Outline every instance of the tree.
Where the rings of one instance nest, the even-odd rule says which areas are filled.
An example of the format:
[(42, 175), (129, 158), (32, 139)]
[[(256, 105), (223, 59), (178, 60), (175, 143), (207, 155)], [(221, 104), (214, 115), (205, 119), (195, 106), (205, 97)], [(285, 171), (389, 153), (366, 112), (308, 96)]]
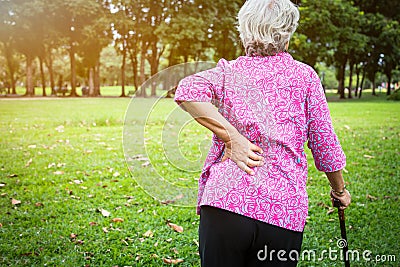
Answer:
[(204, 0), (200, 2), (202, 8), (199, 11), (205, 23), (203, 30), (207, 35), (206, 43), (202, 47), (214, 49), (214, 58), (215, 62), (221, 58), (224, 58), (229, 60), (235, 58), (244, 53), (244, 50), (239, 37), (239, 33), (235, 26), (237, 22), (237, 14), (244, 1), (238, 0), (229, 1), (229, 5), (227, 5), (225, 0)]
[(328, 0), (315, 1), (309, 0), (302, 0), (299, 8), (301, 16), (298, 28), (291, 41), (289, 48), (295, 58), (306, 63), (315, 68), (316, 63), (322, 61), (331, 63), (332, 51), (337, 44), (338, 32), (337, 27), (333, 22), (333, 9), (338, 9), (338, 7), (332, 5), (332, 1)]
[(12, 43), (16, 50), (24, 55), (26, 60), (26, 96), (34, 96), (33, 66), (34, 59), (39, 55), (42, 48), (43, 31), (42, 30), (42, 21), (44, 17), (44, 13), (43, 10), (44, 4), (43, 0), (35, 0), (31, 1), (23, 0), (15, 0), (8, 3), (8, 15), (9, 22), (12, 25), (10, 33), (13, 43)]
[[(55, 24), (57, 31), (61, 33), (63, 45), (67, 48), (70, 57), (71, 87), (71, 92), (70, 96), (77, 96), (76, 88), (77, 82), (76, 67), (77, 69), (76, 60), (76, 56), (79, 51), (79, 46), (82, 42), (85, 33), (84, 32), (85, 27), (94, 23), (94, 21), (104, 14), (100, 11), (102, 6), (102, 2), (91, 0), (92, 1), (80, 0), (71, 0), (69, 1), (55, 0), (51, 2), (53, 9), (53, 13), (56, 18), (56, 24)], [(93, 31), (87, 30), (92, 34), (93, 34)]]
[(110, 11), (99, 5), (93, 7), (96, 8), (97, 17), (93, 18), (91, 22), (84, 26), (82, 30), (82, 38), (80, 41), (79, 50), (83, 58), (83, 62), (88, 74), (89, 96), (100, 96), (100, 55), (102, 50), (110, 43), (112, 39), (110, 36), (109, 29), (111, 24), (110, 19), (107, 12)]
[(351, 56), (357, 52), (361, 54), (367, 40), (364, 35), (360, 34), (358, 30), (362, 19), (363, 13), (359, 11), (356, 7), (352, 7), (350, 3), (346, 1), (337, 6), (334, 14), (338, 16), (333, 16), (333, 21), (338, 30), (337, 41), (337, 45), (334, 50), (334, 54), (335, 64), (338, 70), (338, 79), (339, 83), (338, 90), (340, 94), (340, 98), (345, 98), (345, 85), (344, 85), (346, 65), (348, 61), (350, 67), (350, 82), (348, 90), (348, 97), (352, 99), (351, 88), (351, 81), (353, 73), (354, 62), (356, 58)]
[(387, 78), (387, 95), (391, 95), (392, 72), (399, 66), (400, 58), (400, 29), (399, 22), (391, 20), (385, 26), (379, 37), (379, 45), (382, 49), (383, 54), (382, 61), (382, 69)]

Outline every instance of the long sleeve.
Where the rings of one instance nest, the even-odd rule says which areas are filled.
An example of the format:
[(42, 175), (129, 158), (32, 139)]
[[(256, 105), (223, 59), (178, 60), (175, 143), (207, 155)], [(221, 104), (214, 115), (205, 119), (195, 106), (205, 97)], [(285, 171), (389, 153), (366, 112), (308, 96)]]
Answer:
[(308, 131), (308, 146), (311, 150), (313, 155), (315, 164), (318, 170), (325, 172), (332, 172), (343, 169), (346, 164), (346, 158), (336, 134), (335, 134), (328, 106), (321, 83), (316, 73), (313, 70), (310, 79), (310, 85), (306, 102), (306, 112)]

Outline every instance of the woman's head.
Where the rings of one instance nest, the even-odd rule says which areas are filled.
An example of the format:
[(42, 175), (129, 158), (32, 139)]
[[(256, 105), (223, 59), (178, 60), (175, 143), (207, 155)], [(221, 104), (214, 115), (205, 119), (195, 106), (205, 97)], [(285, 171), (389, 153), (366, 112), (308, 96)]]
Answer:
[(289, 0), (247, 0), (238, 13), (238, 28), (242, 42), (245, 48), (246, 54), (250, 56), (257, 55), (263, 56), (272, 55), (285, 51), (285, 47), (288, 43), (292, 35), (296, 30), (300, 16), (297, 7)]

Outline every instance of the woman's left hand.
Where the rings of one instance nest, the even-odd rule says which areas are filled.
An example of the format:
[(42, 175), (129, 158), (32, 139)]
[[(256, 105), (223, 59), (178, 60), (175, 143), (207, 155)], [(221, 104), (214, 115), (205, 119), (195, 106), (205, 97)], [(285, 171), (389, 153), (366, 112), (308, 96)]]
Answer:
[(245, 137), (239, 133), (237, 133), (230, 138), (225, 144), (225, 152), (223, 157), (221, 161), (223, 162), (229, 158), (237, 164), (239, 168), (243, 170), (247, 173), (251, 175), (255, 174), (253, 169), (250, 168), (260, 166), (264, 165), (264, 158), (256, 153), (262, 154), (263, 152), (261, 148), (256, 145), (252, 143)]

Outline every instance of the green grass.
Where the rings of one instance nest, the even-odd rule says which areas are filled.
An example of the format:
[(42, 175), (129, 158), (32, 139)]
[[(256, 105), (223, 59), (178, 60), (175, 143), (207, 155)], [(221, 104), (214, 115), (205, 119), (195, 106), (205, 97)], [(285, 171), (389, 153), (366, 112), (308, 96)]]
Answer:
[[(34, 100), (14, 99), (0, 100), (0, 185), (0, 262), (1, 266), (164, 266), (163, 258), (184, 259), (178, 266), (200, 266), (197, 251), (197, 230), (199, 219), (193, 208), (161, 204), (158, 200), (171, 200), (180, 193), (166, 183), (188, 186), (184, 193), (194, 193), (176, 201), (187, 206), (196, 193), (192, 187), (197, 183), (199, 163), (203, 158), (208, 132), (192, 123), (180, 131), (178, 127), (186, 118), (182, 111), (171, 118), (166, 116), (174, 106), (171, 100), (162, 100), (148, 118), (144, 128), (146, 111), (155, 99), (135, 99), (129, 110), (125, 130), (125, 154), (132, 156), (142, 154), (153, 166), (141, 166), (146, 162), (135, 159), (125, 162), (122, 136), (125, 111), (131, 99), (107, 98), (56, 98)], [(347, 156), (346, 179), (354, 201), (346, 213), (347, 231), (350, 249), (361, 251), (370, 250), (373, 255), (396, 255), (397, 263), (356, 261), (352, 266), (397, 266), (400, 261), (398, 235), (400, 230), (399, 199), (399, 140), (400, 136), (399, 103), (385, 101), (383, 96), (329, 103), (335, 127)], [(315, 249), (317, 254), (330, 248), (337, 249), (336, 242), (341, 236), (336, 212), (328, 215), (324, 204), (330, 205), (328, 182), (323, 173), (317, 172), (308, 153), (310, 162), (308, 188), (310, 199), (309, 219), (304, 232), (303, 250)], [(326, 259), (322, 261), (302, 261), (298, 266), (342, 266), (342, 262)], [(184, 233), (176, 233), (166, 225), (169, 221), (183, 227)], [(100, 208), (112, 213), (105, 218), (100, 212)], [(194, 168), (191, 174), (176, 168)], [(21, 204), (12, 205), (11, 199), (21, 200)], [(166, 181), (158, 181), (157, 173), (164, 177)], [(113, 218), (122, 218), (124, 222), (112, 222)], [(147, 139), (143, 148), (143, 137)]]

